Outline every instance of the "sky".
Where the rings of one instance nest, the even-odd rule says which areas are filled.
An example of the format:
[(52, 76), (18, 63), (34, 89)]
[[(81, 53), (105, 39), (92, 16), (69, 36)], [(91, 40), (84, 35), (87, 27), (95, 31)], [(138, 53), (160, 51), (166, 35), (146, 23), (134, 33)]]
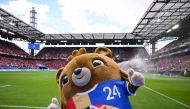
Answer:
[[(41, 31), (46, 34), (50, 34), (85, 33), (131, 33), (146, 11), (149, 7), (153, 0), (0, 0), (0, 7), (27, 23), (30, 24), (30, 11), (34, 6), (37, 13), (37, 29)], [(169, 43), (167, 42), (159, 42), (157, 48), (159, 49)], [(14, 42), (18, 45), (22, 47), (25, 51), (29, 51), (28, 50), (26, 45), (24, 49), (23, 44), (19, 42)], [(146, 48), (150, 50), (151, 46), (149, 44)]]
[(25, 22), (29, 24), (30, 22), (30, 11), (34, 6), (37, 13), (37, 29), (41, 31), (46, 34), (52, 34), (56, 33), (60, 34), (65, 33), (124, 33), (122, 32), (128, 33), (132, 32), (132, 31), (140, 20), (150, 5), (154, 0), (0, 0), (0, 7), (4, 9), (17, 17)]

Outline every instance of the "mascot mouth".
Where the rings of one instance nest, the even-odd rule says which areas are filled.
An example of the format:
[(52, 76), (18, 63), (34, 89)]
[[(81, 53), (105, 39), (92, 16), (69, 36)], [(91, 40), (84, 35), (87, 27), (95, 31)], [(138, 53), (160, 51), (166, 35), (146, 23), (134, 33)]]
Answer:
[(84, 76), (85, 75), (81, 75), (81, 76), (75, 78), (79, 79), (82, 79)]
[(72, 75), (72, 80), (75, 85), (79, 87), (82, 87), (86, 85), (90, 82), (91, 76), (91, 72), (88, 68), (84, 67), (83, 68), (79, 68), (75, 69), (74, 73)]

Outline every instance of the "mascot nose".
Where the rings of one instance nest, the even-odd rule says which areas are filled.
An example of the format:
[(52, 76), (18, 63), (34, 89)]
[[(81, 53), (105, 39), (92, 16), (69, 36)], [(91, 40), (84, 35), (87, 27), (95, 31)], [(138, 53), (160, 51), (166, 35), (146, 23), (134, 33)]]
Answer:
[(79, 75), (81, 73), (82, 69), (83, 68), (78, 68), (74, 70), (74, 74), (77, 75)]

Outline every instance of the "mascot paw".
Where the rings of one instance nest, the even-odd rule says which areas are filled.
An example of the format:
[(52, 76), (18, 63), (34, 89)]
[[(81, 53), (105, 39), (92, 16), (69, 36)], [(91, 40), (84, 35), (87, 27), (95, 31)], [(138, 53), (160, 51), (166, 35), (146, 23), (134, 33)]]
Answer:
[(60, 109), (58, 100), (56, 98), (52, 98), (52, 100), (50, 104), (47, 109)]
[(128, 69), (127, 73), (128, 73), (130, 80), (131, 84), (135, 86), (143, 86), (145, 82), (144, 81), (144, 77), (141, 73), (137, 72), (130, 68), (131, 69)]

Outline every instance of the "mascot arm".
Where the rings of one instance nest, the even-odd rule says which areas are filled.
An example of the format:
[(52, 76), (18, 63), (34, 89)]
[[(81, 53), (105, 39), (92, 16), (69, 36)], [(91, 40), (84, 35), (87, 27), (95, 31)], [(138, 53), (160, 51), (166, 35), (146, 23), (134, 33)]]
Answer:
[(144, 77), (141, 73), (137, 72), (130, 68), (129, 68), (127, 72), (127, 74), (122, 72), (121, 74), (122, 80), (125, 80), (129, 82), (127, 86), (129, 90), (133, 95), (139, 87), (144, 85)]
[(47, 109), (62, 109), (59, 107), (59, 103), (57, 99), (58, 98), (55, 98), (53, 97), (51, 102)]

